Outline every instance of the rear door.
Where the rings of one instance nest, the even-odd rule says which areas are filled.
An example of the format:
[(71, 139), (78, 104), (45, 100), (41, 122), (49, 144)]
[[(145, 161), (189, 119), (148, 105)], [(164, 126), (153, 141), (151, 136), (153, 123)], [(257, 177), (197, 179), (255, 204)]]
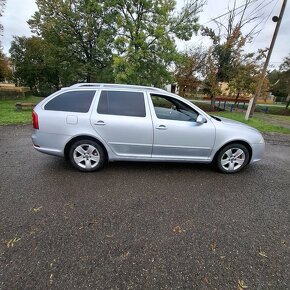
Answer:
[(95, 130), (110, 147), (115, 154), (122, 157), (135, 157), (146, 158), (151, 157), (153, 138), (153, 128), (147, 98), (145, 100), (144, 92), (140, 91), (116, 90), (109, 89), (111, 90), (101, 90), (99, 95), (97, 98), (97, 105), (91, 116), (91, 123)]

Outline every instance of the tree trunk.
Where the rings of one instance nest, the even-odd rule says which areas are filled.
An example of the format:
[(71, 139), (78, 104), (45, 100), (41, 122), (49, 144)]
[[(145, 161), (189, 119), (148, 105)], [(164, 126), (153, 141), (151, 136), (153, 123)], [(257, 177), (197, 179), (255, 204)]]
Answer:
[(236, 96), (234, 105), (236, 106), (236, 104), (237, 104), (240, 93), (239, 91)]
[(213, 95), (211, 95), (211, 106), (210, 107), (211, 111), (214, 111), (215, 109), (215, 96)]
[(286, 110), (287, 108), (288, 110), (288, 108), (290, 104), (290, 93), (287, 98)]

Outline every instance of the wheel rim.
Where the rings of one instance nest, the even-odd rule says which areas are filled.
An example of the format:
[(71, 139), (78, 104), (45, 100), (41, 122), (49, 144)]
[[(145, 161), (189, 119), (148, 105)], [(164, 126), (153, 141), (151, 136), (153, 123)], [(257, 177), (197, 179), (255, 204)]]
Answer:
[(230, 148), (232, 149), (228, 149), (222, 156), (221, 161), (221, 165), (224, 170), (229, 171), (234, 171), (239, 169), (244, 163), (246, 158), (245, 153), (242, 149), (238, 148)]
[(100, 160), (100, 156), (99, 152), (97, 148), (90, 144), (82, 144), (75, 148), (73, 154), (73, 158), (76, 164), (80, 167), (84, 169), (91, 169), (95, 168), (98, 164)]

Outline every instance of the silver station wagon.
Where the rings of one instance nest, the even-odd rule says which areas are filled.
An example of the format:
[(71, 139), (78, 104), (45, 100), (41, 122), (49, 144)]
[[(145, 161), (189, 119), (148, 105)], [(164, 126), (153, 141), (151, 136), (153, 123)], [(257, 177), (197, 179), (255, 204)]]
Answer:
[(264, 152), (265, 146), (263, 137), (256, 129), (235, 121), (209, 115), (186, 99), (158, 88), (128, 85), (80, 83), (67, 88), (62, 89), (46, 98), (37, 105), (32, 113), (33, 125), (32, 141), (35, 149), (43, 153), (65, 157), (73, 166), (81, 171), (90, 172), (100, 169), (107, 161), (164, 161), (210, 163), (215, 164), (219, 170), (225, 173), (234, 173), (239, 171), (247, 165), (260, 160)]

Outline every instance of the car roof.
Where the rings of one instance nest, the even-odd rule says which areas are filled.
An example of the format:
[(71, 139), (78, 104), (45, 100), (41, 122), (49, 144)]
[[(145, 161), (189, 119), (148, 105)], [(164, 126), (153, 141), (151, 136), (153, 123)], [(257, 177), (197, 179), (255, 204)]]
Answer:
[(159, 88), (147, 86), (131, 85), (125, 84), (121, 84), (103, 83), (78, 83), (68, 87), (62, 89), (81, 88), (88, 88), (105, 89), (103, 88), (110, 89), (134, 89), (159, 92), (166, 92), (166, 93), (168, 92), (164, 90)]

